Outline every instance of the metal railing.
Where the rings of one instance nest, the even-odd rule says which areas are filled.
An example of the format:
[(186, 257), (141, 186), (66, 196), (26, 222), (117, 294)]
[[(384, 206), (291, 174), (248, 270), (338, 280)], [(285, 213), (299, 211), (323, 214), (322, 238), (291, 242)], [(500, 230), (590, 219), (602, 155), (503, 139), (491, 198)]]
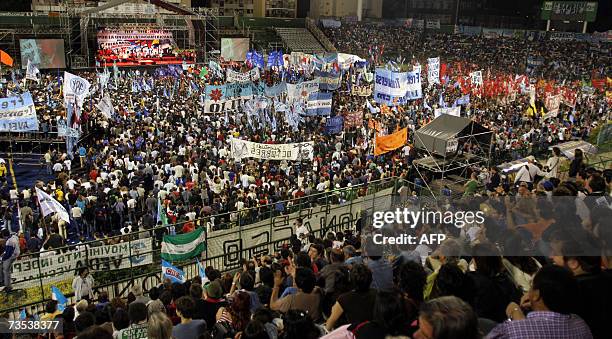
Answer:
[[(323, 236), (328, 232), (354, 228), (358, 215), (365, 209), (373, 208), (384, 198), (390, 197), (405, 180), (392, 177), (364, 184), (330, 191), (281, 202), (285, 207), (284, 211), (279, 210), (279, 202), (258, 207), (244, 209), (223, 214), (218, 214), (195, 220), (196, 227), (204, 227), (206, 234), (206, 250), (201, 254), (203, 266), (212, 266), (224, 273), (240, 267), (242, 259), (249, 259), (258, 254), (272, 254), (287, 242), (294, 232), (293, 221), (302, 217), (315, 235)], [(13, 300), (12, 304), (0, 302), (0, 313), (8, 312), (15, 315), (25, 307), (31, 315), (43, 311), (44, 303), (51, 298), (49, 291), (51, 285), (62, 286), (71, 283), (77, 269), (83, 266), (89, 267), (97, 283), (96, 292), (107, 291), (110, 298), (126, 296), (129, 289), (133, 284), (142, 284), (144, 291), (161, 282), (160, 260), (161, 256), (161, 234), (169, 229), (182, 227), (184, 223), (169, 225), (55, 249), (46, 252), (22, 254), (15, 263), (22, 265), (12, 273), (14, 277), (26, 266), (33, 273), (20, 279), (14, 279), (13, 284), (18, 290), (22, 284), (27, 294), (20, 300)], [(198, 275), (195, 259), (173, 263), (183, 268), (188, 278)], [(230, 220), (217, 230), (211, 230), (212, 219)], [(41, 292), (39, 300), (27, 301), (28, 293)], [(120, 253), (115, 256), (99, 254), (114, 251)], [(256, 218), (245, 217), (256, 212)], [(66, 293), (71, 301), (72, 296)]]

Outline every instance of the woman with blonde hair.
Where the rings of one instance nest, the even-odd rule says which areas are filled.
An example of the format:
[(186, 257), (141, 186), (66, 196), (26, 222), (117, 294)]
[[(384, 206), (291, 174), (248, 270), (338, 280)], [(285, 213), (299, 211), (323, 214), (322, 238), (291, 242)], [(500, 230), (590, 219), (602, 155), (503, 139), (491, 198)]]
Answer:
[(148, 339), (167, 339), (172, 338), (172, 331), (173, 327), (172, 323), (168, 317), (164, 313), (160, 312), (153, 312), (149, 317), (147, 331), (147, 335)]

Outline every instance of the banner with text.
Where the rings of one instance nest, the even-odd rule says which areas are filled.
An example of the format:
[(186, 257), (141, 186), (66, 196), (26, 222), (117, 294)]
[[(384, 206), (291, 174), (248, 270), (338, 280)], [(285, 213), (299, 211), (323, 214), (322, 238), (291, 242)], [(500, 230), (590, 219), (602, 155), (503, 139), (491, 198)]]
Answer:
[(50, 255), (38, 258), (22, 259), (13, 262), (11, 279), (15, 288), (24, 288), (40, 286), (40, 277), (43, 281), (43, 285), (64, 280), (68, 276), (73, 277), (78, 267), (87, 267), (94, 272), (108, 271), (145, 265), (153, 263), (152, 246), (152, 238), (109, 245), (90, 247), (86, 249), (82, 246), (72, 251), (58, 254), (54, 252)]
[(418, 99), (422, 97), (421, 76), (419, 72), (396, 72), (386, 69), (378, 68), (376, 71), (374, 93), (374, 98), (377, 103), (394, 106), (406, 104), (410, 100)]
[(434, 58), (428, 58), (428, 65), (427, 70), (428, 82), (431, 87), (434, 84), (439, 84), (440, 82), (439, 76), (440, 66), (440, 59), (441, 58), (438, 57)]
[(0, 99), (0, 132), (19, 132), (34, 131), (38, 130), (38, 122), (35, 107), (33, 103), (32, 96), (28, 91), (23, 94)]
[(259, 143), (233, 138), (231, 141), (231, 154), (235, 159), (252, 158), (267, 160), (294, 160), (298, 161), (307, 160), (312, 160), (314, 155), (314, 142), (308, 142), (284, 144), (267, 144)]

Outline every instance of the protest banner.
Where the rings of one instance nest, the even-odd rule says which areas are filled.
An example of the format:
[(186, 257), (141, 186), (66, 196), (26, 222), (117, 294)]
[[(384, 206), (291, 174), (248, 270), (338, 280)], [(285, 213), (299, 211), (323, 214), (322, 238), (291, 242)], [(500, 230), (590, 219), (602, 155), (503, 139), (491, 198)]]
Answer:
[(333, 134), (337, 134), (341, 132), (343, 128), (344, 117), (340, 116), (336, 116), (328, 119), (325, 125), (324, 133), (329, 135)]
[(387, 69), (379, 68), (376, 71), (374, 93), (374, 98), (377, 103), (393, 106), (402, 105), (406, 103), (407, 101), (417, 99), (422, 97), (421, 78), (420, 73), (414, 72), (395, 72)]
[(282, 144), (267, 144), (259, 143), (233, 138), (231, 141), (231, 156), (238, 160), (244, 158), (254, 158), (266, 160), (295, 160), (299, 161), (304, 160), (312, 160), (314, 155), (314, 142), (309, 142)]
[(289, 101), (301, 100), (306, 101), (311, 93), (319, 91), (319, 83), (316, 79), (311, 81), (307, 81), (296, 84), (287, 84), (287, 97)]
[(248, 101), (250, 99), (242, 98), (231, 98), (233, 99), (228, 99), (216, 101), (210, 100), (206, 100), (204, 104), (204, 113), (209, 114), (223, 113), (228, 112), (232, 112), (238, 110), (242, 106), (244, 102)]
[(319, 89), (321, 90), (332, 91), (336, 90), (340, 88), (341, 82), (341, 72), (331, 71), (329, 72), (316, 70), (314, 74), (315, 76), (315, 81), (319, 81)]
[(357, 85), (352, 86), (351, 91), (351, 95), (356, 96), (366, 97), (370, 97), (372, 94), (372, 87), (374, 87), (370, 84), (365, 84), (357, 86)]
[(226, 72), (226, 83), (232, 83), (236, 82), (241, 83), (247, 83), (253, 81), (258, 80), (260, 75), (258, 67), (244, 73), (240, 73), (228, 68)]
[(428, 78), (428, 82), (431, 87), (434, 84), (439, 84), (440, 82), (439, 76), (440, 66), (440, 59), (441, 58), (438, 57), (434, 58), (428, 58), (427, 74)]
[(345, 116), (344, 123), (344, 129), (348, 129), (361, 126), (362, 125), (363, 117), (363, 113), (361, 112), (351, 112), (353, 113), (349, 113)]
[(555, 116), (559, 113), (559, 108), (562, 98), (561, 94), (559, 94), (555, 95), (547, 96), (545, 100), (545, 105), (548, 111), (545, 117)]
[(74, 250), (63, 253), (51, 252), (54, 254), (38, 258), (20, 259), (12, 263), (12, 272), (11, 276), (15, 288), (24, 288), (40, 286), (42, 278), (43, 285), (64, 280), (67, 275), (73, 276), (79, 267), (88, 267), (90, 271), (97, 272), (116, 270), (151, 264), (153, 260), (152, 247), (152, 238), (148, 238), (110, 245), (94, 246), (79, 246)]
[(34, 131), (38, 130), (38, 122), (35, 107), (31, 95), (28, 91), (23, 94), (0, 99), (0, 132), (17, 132)]
[(474, 71), (476, 72), (471, 72), (470, 75), (471, 83), (474, 85), (481, 85), (483, 84), (482, 71)]
[(396, 149), (406, 144), (407, 138), (407, 128), (404, 128), (392, 134), (384, 136), (375, 136), (375, 144), (374, 155), (377, 156)]
[(327, 115), (331, 115), (332, 97), (332, 93), (316, 92), (309, 95), (308, 101), (306, 105), (305, 115), (314, 116), (318, 115), (320, 116)]

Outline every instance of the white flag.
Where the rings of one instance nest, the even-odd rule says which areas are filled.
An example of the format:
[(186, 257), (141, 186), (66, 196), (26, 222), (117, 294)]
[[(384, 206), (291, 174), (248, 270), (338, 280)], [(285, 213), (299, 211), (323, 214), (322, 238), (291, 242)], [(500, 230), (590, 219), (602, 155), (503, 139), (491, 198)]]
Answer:
[(111, 119), (114, 113), (114, 108), (111, 101), (110, 97), (107, 95), (105, 95), (96, 106), (102, 113), (105, 116), (110, 119)]
[(64, 72), (63, 94), (65, 99), (70, 96), (74, 96), (76, 99), (79, 106), (81, 106), (85, 97), (89, 94), (90, 84), (87, 80), (81, 77), (75, 75), (68, 72)]
[(68, 223), (70, 223), (69, 215), (65, 208), (56, 200), (48, 194), (37, 187), (36, 190), (38, 199), (42, 212), (43, 216), (46, 216), (52, 213), (57, 213), (60, 219), (64, 220)]
[(39, 81), (38, 76), (40, 73), (39, 69), (32, 63), (30, 59), (28, 59), (28, 61), (26, 71), (26, 75), (25, 79), (30, 80), (36, 81), (38, 82)]

